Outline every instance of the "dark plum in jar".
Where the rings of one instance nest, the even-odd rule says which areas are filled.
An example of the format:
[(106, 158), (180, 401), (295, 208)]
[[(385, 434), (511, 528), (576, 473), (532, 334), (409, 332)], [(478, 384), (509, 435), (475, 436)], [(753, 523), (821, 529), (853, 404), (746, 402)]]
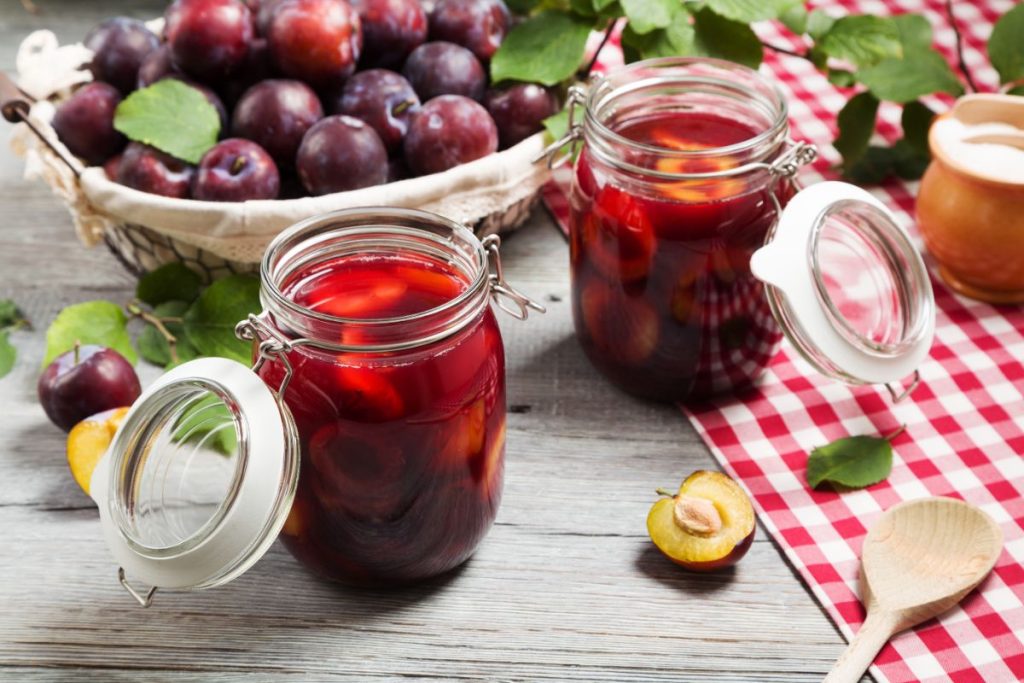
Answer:
[[(308, 340), (286, 354), (292, 370), (283, 398), (295, 421), (302, 453), (297, 493), (280, 538), (293, 554), (323, 576), (352, 583), (393, 584), (425, 579), (456, 567), (471, 555), (492, 524), (501, 498), (505, 443), (505, 394), (504, 353), (499, 329), (491, 309), (487, 256), (479, 241), (461, 226), (419, 212), (380, 209), (376, 214), (343, 212), (315, 220), (292, 240), (275, 243), (263, 266), (264, 298), (273, 326), (289, 338)], [(280, 386), (286, 372), (282, 362), (266, 362), (259, 373), (268, 386)]]
[(620, 388), (641, 397), (670, 401), (696, 399), (743, 389), (758, 379), (776, 350), (781, 334), (764, 295), (764, 285), (750, 273), (750, 257), (764, 242), (790, 189), (768, 171), (769, 164), (780, 152), (787, 134), (786, 107), (777, 89), (752, 70), (714, 60), (668, 59), (636, 63), (606, 76), (587, 95), (583, 131), (584, 144), (576, 164), (571, 196), (570, 246), (575, 326), (580, 343), (594, 365)]

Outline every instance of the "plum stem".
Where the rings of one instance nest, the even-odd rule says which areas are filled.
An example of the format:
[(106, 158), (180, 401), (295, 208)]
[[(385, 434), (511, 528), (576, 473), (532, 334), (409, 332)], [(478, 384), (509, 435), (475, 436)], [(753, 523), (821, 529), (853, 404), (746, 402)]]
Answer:
[(882, 437), (883, 438), (890, 443), (896, 438), (906, 431), (908, 425), (903, 424), (896, 430), (889, 434)]
[(137, 317), (152, 325), (166, 341), (168, 345), (169, 353), (172, 364), (177, 365), (180, 361), (176, 347), (177, 341), (177, 337), (169, 331), (164, 322), (172, 322), (175, 320), (171, 318), (162, 319), (143, 309), (136, 302), (132, 302), (126, 305), (126, 309), (131, 316)]
[(78, 365), (80, 361), (80, 354), (81, 344), (80, 340), (76, 340), (73, 349), (73, 364)]
[(233, 175), (237, 175), (244, 169), (247, 164), (247, 158), (243, 155), (238, 155), (235, 159), (231, 166), (230, 173)]
[(400, 115), (416, 104), (416, 100), (410, 98), (403, 101), (396, 105), (392, 111), (393, 115)]
[(656, 488), (656, 493), (663, 496), (670, 497), (675, 497), (675, 493), (674, 493), (667, 489), (663, 487)]

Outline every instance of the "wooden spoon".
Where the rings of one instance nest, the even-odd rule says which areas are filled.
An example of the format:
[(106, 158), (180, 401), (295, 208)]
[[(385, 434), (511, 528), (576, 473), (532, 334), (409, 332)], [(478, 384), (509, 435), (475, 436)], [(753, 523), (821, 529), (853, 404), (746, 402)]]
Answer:
[(825, 679), (826, 683), (858, 682), (877, 654), (892, 636), (944, 612), (956, 605), (989, 574), (1002, 550), (1002, 534), (995, 522), (981, 510), (964, 502), (948, 498), (928, 498), (901, 503), (887, 510), (865, 538), (862, 555), (861, 580), (862, 598), (867, 607), (867, 619)]

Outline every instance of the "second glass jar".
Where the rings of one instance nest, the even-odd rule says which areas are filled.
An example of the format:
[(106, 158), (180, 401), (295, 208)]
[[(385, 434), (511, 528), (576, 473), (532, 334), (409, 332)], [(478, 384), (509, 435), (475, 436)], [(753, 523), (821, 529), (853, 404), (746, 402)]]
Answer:
[(764, 285), (750, 273), (750, 256), (763, 244), (792, 188), (770, 166), (783, 152), (788, 136), (787, 109), (780, 90), (755, 71), (727, 62), (703, 59), (661, 59), (638, 62), (617, 70), (595, 82), (582, 103), (582, 149), (576, 161), (570, 200), (570, 244), (574, 318), (577, 335), (590, 360), (613, 382), (630, 393), (655, 400), (686, 400), (741, 390), (759, 377), (777, 349), (781, 334), (764, 295)]

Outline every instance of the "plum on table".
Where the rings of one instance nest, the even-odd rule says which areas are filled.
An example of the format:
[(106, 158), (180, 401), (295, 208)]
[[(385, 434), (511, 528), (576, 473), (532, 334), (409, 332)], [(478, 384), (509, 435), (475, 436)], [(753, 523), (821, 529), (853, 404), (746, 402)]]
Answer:
[(672, 561), (692, 571), (708, 571), (733, 565), (741, 559), (750, 548), (756, 530), (756, 517), (749, 499), (743, 489), (730, 478), (720, 472), (698, 471), (686, 478), (675, 495), (659, 489), (665, 497), (653, 504), (647, 520), (648, 533), (655, 545)]
[(131, 364), (115, 350), (96, 345), (77, 346), (61, 355), (48, 365), (37, 382), (38, 399), (48, 418), (57, 426), (67, 431), (86, 418), (110, 409), (131, 405), (139, 396), (141, 392), (140, 382)]

